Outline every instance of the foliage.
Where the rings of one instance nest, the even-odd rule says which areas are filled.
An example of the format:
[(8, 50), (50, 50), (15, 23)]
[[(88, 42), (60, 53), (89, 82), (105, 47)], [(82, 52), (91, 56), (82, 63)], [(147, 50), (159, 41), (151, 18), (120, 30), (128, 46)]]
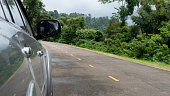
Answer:
[(85, 27), (85, 21), (84, 17), (79, 17), (73, 18), (67, 19), (69, 18), (60, 17), (59, 20), (61, 22), (63, 22), (63, 26), (61, 34), (61, 36), (60, 40), (61, 38), (60, 42), (69, 44), (70, 43), (75, 43), (76, 37), (77, 37), (76, 32), (76, 31), (80, 29), (84, 29)]
[(137, 39), (134, 39), (129, 43), (122, 44), (123, 46), (122, 50), (123, 54), (127, 54), (125, 55), (136, 58), (141, 58), (146, 60), (157, 61), (161, 61), (169, 64), (170, 62), (169, 55), (170, 57), (170, 51), (167, 45), (166, 44), (162, 44), (162, 42), (163, 38), (159, 35), (150, 35), (150, 37), (149, 37), (145, 35), (139, 35), (138, 34)]
[[(112, 17), (109, 23), (106, 34), (103, 34), (101, 31), (92, 29), (86, 29), (85, 27), (85, 23), (83, 17), (70, 18), (64, 17), (59, 17), (61, 18), (57, 18), (62, 22), (63, 22), (63, 26), (62, 31), (60, 37), (52, 38), (48, 39), (51, 41), (55, 41), (63, 43), (72, 44), (85, 48), (87, 48), (105, 52), (112, 53), (112, 54), (125, 55), (133, 58), (137, 58), (151, 61), (158, 62), (156, 61), (163, 62), (169, 64), (170, 60), (169, 40), (170, 36), (169, 31), (170, 27), (170, 22), (166, 23), (163, 27), (159, 28), (159, 29), (161, 33), (159, 34), (147, 34), (145, 33), (141, 34), (140, 31), (140, 27), (136, 25), (128, 26), (124, 26), (122, 27), (118, 19)], [(103, 36), (106, 35), (105, 37)]]
[[(58, 13), (58, 11), (56, 10), (52, 11), (49, 11), (48, 14), (52, 17), (54, 18), (52, 19), (56, 19), (61, 20), (62, 25), (63, 24), (67, 22), (66, 21), (64, 21), (69, 18), (84, 17), (85, 19), (85, 25), (86, 23), (85, 27), (88, 29), (92, 29), (99, 30), (105, 33), (106, 33), (106, 28), (108, 24), (109, 20), (109, 18), (107, 17), (92, 17), (91, 14), (85, 15), (87, 14), (77, 13), (76, 12), (68, 14), (64, 13)], [(64, 18), (65, 20), (63, 20)], [(63, 21), (65, 22), (62, 22)]]
[(85, 19), (86, 21), (86, 28), (88, 29), (92, 29), (99, 30), (105, 33), (106, 33), (106, 27), (107, 27), (109, 22), (109, 18), (107, 17), (97, 17), (99, 18), (93, 17), (92, 19), (91, 14), (88, 15), (84, 17), (87, 19)]
[(106, 44), (105, 46), (103, 42), (98, 42), (91, 40), (90, 41), (85, 39), (80, 39), (76, 44), (76, 45), (81, 47), (90, 49), (97, 50), (105, 52), (107, 49), (106, 48)]
[(114, 17), (111, 17), (110, 22), (109, 20), (109, 25), (107, 26), (107, 30), (106, 31), (107, 37), (112, 37), (110, 36), (120, 32), (120, 23), (118, 19)]
[[(99, 0), (100, 2), (105, 3), (110, 3), (116, 1), (122, 2), (122, 6), (118, 8), (118, 12), (109, 19), (106, 17), (92, 18), (90, 14), (86, 15), (78, 13), (73, 13), (69, 14), (61, 13), (60, 14), (56, 11), (49, 14), (55, 19), (57, 18), (61, 23), (63, 27), (60, 36), (55, 37), (46, 39), (46, 40), (64, 43), (71, 44), (85, 48), (111, 53), (113, 54), (124, 55), (134, 58), (142, 59), (157, 62), (163, 62), (170, 65), (170, 9), (168, 0)], [(137, 9), (137, 13), (131, 17), (135, 25), (129, 26), (128, 27), (126, 21), (128, 17), (134, 13), (134, 7), (138, 8)]]
[(118, 1), (122, 3), (120, 7), (119, 8), (115, 8), (117, 11), (117, 13), (113, 13), (114, 15), (114, 17), (118, 17), (119, 18), (121, 22), (121, 26), (125, 26), (126, 25), (126, 21), (129, 15), (132, 15), (134, 10), (134, 7), (139, 3), (138, 0), (97, 0), (100, 2), (105, 3), (103, 4), (108, 3), (109, 3), (113, 2)]
[(77, 39), (84, 39), (89, 40), (87, 39), (92, 40), (93, 40), (98, 42), (102, 40), (103, 38), (103, 33), (102, 32), (98, 30), (88, 29), (80, 29), (82, 30), (78, 30), (76, 31)]
[(37, 27), (37, 22), (38, 22), (42, 19), (49, 19), (50, 17), (46, 12), (45, 8), (44, 10), (44, 5), (42, 1), (38, 0), (24, 0), (23, 3), (25, 7), (26, 5), (26, 10), (30, 21), (33, 26), (33, 28), (35, 31), (36, 33), (36, 27), (37, 29), (36, 25)]
[(160, 34), (163, 39), (162, 42), (167, 45), (168, 45), (169, 49), (170, 47), (170, 19), (169, 21), (166, 25), (159, 29), (161, 32)]
[(154, 6), (151, 6), (149, 2), (141, 6), (142, 7), (138, 9), (138, 16), (132, 16), (132, 20), (140, 27), (142, 32), (144, 33), (151, 34), (158, 34), (160, 33), (159, 28), (161, 28), (164, 24), (170, 20), (170, 9), (169, 11), (170, 7), (170, 2), (169, 2), (166, 0), (153, 0), (153, 3), (150, 3), (153, 4), (154, 4), (156, 9), (154, 10), (152, 10), (152, 7)]
[(125, 26), (126, 25), (126, 21), (128, 17), (128, 13), (129, 13), (127, 8), (125, 6), (121, 6), (121, 8), (120, 6), (118, 10), (117, 8), (118, 12), (113, 14), (115, 14), (116, 15), (114, 16), (119, 18), (121, 22), (121, 26)]

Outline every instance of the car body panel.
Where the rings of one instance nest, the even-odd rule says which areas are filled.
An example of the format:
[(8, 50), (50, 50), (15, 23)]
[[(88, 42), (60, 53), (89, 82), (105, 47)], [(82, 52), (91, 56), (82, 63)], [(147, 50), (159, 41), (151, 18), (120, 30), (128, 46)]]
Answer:
[[(52, 96), (52, 75), (51, 60), (50, 55), (46, 49), (44, 49), (40, 42), (35, 39), (36, 38), (35, 33), (34, 33), (23, 6), (20, 0), (0, 0), (0, 9), (1, 7), (0, 16), (0, 96)], [(3, 15), (1, 14), (4, 13)]]
[[(24, 30), (16, 25), (5, 21), (6, 20), (0, 19), (0, 57), (1, 57), (0, 66), (3, 66), (4, 68), (0, 68), (0, 75), (1, 75), (0, 84), (1, 85), (0, 94), (6, 94), (2, 96), (11, 96), (13, 93), (14, 95), (17, 94), (17, 89), (18, 91), (21, 92), (19, 96), (23, 96), (21, 93), (26, 94), (29, 84), (31, 82), (31, 80), (35, 81), (36, 84), (35, 85), (37, 85), (37, 89), (35, 89), (40, 91), (37, 91), (37, 94), (41, 95), (41, 91), (43, 90), (43, 88), (45, 85), (46, 81), (45, 81), (46, 78), (45, 77), (47, 75), (44, 70), (47, 68), (44, 68), (44, 62), (40, 56), (37, 56), (37, 51), (40, 51), (40, 50), (44, 52), (44, 55), (46, 52), (40, 43), (31, 36), (28, 33), (24, 32)], [(24, 47), (30, 47), (32, 49), (32, 56), (30, 58), (31, 59), (32, 68), (34, 70), (34, 73), (33, 73), (35, 75), (35, 80), (34, 80), (30, 71), (30, 68), (28, 65), (29, 63), (27, 59), (21, 51)], [(10, 92), (10, 90), (14, 92)], [(6, 91), (9, 91), (9, 92), (6, 92)], [(24, 83), (22, 84), (22, 82)], [(21, 92), (23, 90), (23, 92)], [(7, 95), (9, 93), (9, 95)]]
[(21, 51), (22, 47), (20, 45), (19, 40), (21, 38), (17, 38), (17, 34), (20, 30), (18, 29), (10, 23), (7, 23), (5, 20), (1, 19), (0, 20), (0, 46), (0, 58), (1, 56), (0, 63), (0, 78), (1, 76), (0, 83), (0, 92), (1, 96), (12, 96), (16, 94), (18, 94), (21, 96), (27, 95), (26, 94), (26, 93), (30, 80), (31, 82), (32, 77), (30, 71), (28, 67), (27, 59), (26, 59)]

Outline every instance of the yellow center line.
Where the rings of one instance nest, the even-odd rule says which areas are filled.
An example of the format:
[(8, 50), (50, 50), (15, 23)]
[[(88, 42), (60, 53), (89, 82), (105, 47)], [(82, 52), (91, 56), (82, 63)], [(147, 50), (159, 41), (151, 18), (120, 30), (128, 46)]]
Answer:
[(15, 94), (12, 95), (15, 96), (16, 96), (16, 92)]
[(88, 65), (93, 68), (95, 67), (92, 65)]
[(69, 54), (78, 60), (82, 60), (81, 59), (77, 57), (72, 54)]
[(120, 81), (112, 76), (108, 76), (108, 77), (117, 82), (118, 82)]
[(76, 59), (80, 60), (82, 59), (78, 58)]
[(22, 85), (25, 81), (26, 80), (22, 80)]

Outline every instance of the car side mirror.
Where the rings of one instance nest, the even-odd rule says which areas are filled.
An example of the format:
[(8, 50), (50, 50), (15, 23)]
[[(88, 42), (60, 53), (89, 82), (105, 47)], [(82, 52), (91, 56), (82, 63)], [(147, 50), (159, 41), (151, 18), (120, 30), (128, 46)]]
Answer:
[(38, 36), (37, 34), (37, 39), (42, 39), (55, 36), (61, 32), (61, 25), (59, 21), (55, 20), (42, 20), (38, 23), (37, 28), (37, 32)]

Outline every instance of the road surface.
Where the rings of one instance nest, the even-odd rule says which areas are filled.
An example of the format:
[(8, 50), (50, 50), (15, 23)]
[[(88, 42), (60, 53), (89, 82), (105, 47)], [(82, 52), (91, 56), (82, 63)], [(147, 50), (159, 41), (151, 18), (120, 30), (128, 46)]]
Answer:
[(54, 96), (170, 96), (170, 72), (158, 69), (143, 65), (124, 60), (119, 59), (102, 54), (89, 51), (57, 43), (47, 42), (42, 41), (42, 43), (48, 50), (51, 54), (52, 58), (53, 66), (52, 72), (53, 76), (53, 86)]

